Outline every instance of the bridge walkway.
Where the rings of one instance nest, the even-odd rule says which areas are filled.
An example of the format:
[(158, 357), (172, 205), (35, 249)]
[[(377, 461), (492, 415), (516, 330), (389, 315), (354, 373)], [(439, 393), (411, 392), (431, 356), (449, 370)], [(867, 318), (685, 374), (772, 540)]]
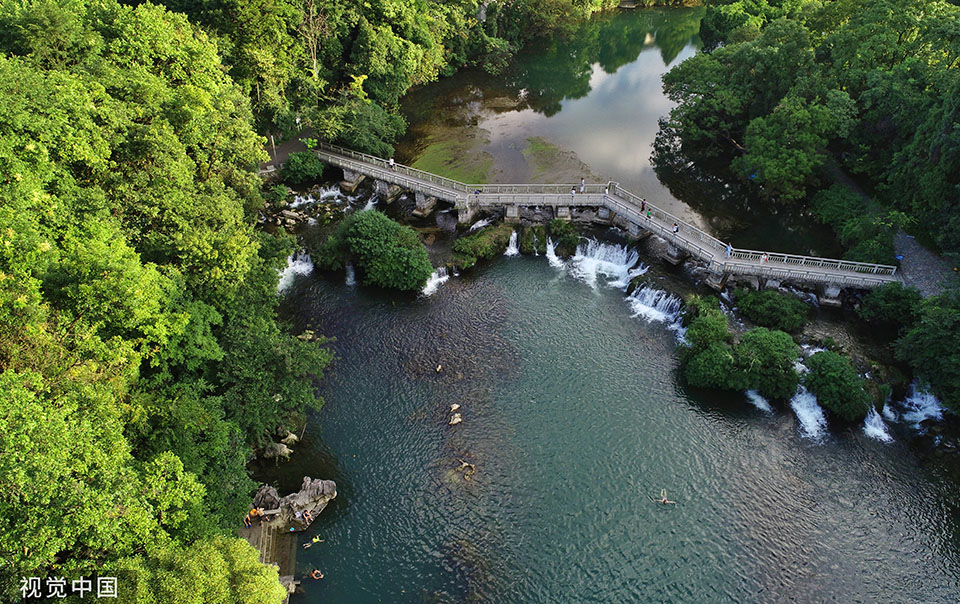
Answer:
[(790, 280), (833, 287), (870, 288), (899, 279), (896, 266), (884, 265), (735, 248), (635, 195), (615, 182), (586, 185), (582, 194), (578, 184), (468, 184), (399, 164), (391, 166), (387, 160), (321, 142), (313, 151), (323, 162), (343, 168), (347, 177), (359, 174), (412, 191), (419, 196), (429, 196), (454, 204), (463, 221), (470, 220), (479, 208), (506, 208), (508, 218), (517, 218), (520, 207), (553, 207), (557, 217), (568, 217), (571, 207), (600, 207), (611, 213), (611, 222), (623, 221), (630, 232), (635, 235), (642, 229), (662, 237), (670, 244), (707, 263), (710, 271), (717, 275), (747, 275), (782, 281)]

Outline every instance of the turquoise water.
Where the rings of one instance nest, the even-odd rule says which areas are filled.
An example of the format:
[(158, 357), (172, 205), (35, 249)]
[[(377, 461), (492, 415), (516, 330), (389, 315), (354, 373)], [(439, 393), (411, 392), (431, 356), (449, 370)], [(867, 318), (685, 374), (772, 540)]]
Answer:
[[(300, 554), (299, 573), (318, 567), (327, 577), (319, 583), (304, 577), (305, 593), (294, 597), (293, 603), (449, 602), (956, 602), (960, 575), (956, 486), (935, 466), (920, 466), (910, 451), (904, 428), (893, 426), (894, 441), (887, 445), (853, 429), (815, 441), (803, 437), (794, 413), (784, 404), (765, 414), (741, 396), (690, 391), (677, 380), (676, 335), (670, 320), (649, 322), (635, 312), (653, 313), (648, 305), (632, 304), (600, 274), (551, 267), (545, 258), (507, 257), (473, 277), (453, 277), (429, 298), (405, 299), (310, 276), (297, 278), (284, 303), (297, 328), (311, 326), (335, 338), (336, 362), (321, 388), (328, 404), (310, 422), (292, 463), (279, 466), (281, 488), (295, 488), (302, 474), (336, 479), (340, 494), (313, 527), (326, 542)], [(447, 426), (450, 403), (461, 404), (462, 424)], [(476, 472), (468, 482), (456, 470), (462, 460), (475, 464)], [(677, 506), (662, 506), (650, 501), (663, 487)]]

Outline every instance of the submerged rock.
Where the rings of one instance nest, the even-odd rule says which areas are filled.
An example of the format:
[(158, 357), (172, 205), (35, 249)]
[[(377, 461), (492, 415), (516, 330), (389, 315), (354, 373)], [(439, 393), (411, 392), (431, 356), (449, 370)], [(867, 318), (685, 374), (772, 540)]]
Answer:
[(307, 528), (311, 523), (325, 508), (329, 502), (337, 496), (335, 481), (316, 479), (306, 476), (299, 491), (280, 498), (276, 489), (268, 485), (262, 485), (258, 490), (253, 499), (253, 506), (264, 510), (264, 522), (293, 528), (294, 531), (301, 531)]

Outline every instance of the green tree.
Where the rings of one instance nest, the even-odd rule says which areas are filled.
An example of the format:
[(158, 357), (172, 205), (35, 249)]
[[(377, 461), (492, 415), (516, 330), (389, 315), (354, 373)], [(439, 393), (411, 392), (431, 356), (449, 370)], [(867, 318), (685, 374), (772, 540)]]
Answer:
[(899, 360), (907, 362), (916, 373), (929, 381), (934, 393), (950, 408), (956, 412), (960, 412), (960, 348), (957, 343), (960, 332), (960, 293), (955, 290), (945, 294), (925, 299), (920, 308), (919, 319), (895, 344), (896, 355)]
[(842, 419), (849, 421), (860, 421), (867, 415), (870, 405), (870, 397), (864, 388), (865, 382), (858, 374), (849, 359), (831, 351), (820, 351), (808, 358), (805, 363), (809, 371), (804, 377), (804, 384), (817, 398), (819, 403)]
[(761, 326), (788, 332), (800, 330), (806, 323), (809, 310), (806, 304), (794, 296), (785, 295), (773, 290), (749, 291), (739, 288), (735, 293), (738, 308), (747, 318)]
[(358, 214), (351, 224), (345, 238), (349, 250), (363, 276), (365, 283), (388, 288), (410, 291), (417, 291), (423, 288), (433, 271), (425, 248), (415, 231), (390, 219), (380, 212), (370, 211)]
[(866, 295), (857, 311), (858, 316), (862, 319), (881, 328), (892, 328), (891, 336), (912, 326), (916, 321), (920, 313), (922, 297), (919, 291), (913, 287), (908, 287), (898, 282), (890, 282), (875, 288)]
[(799, 379), (794, 363), (798, 356), (798, 348), (789, 335), (783, 332), (759, 327), (746, 332), (734, 349), (737, 371), (742, 374), (745, 389), (756, 389), (765, 397), (776, 399), (788, 399), (796, 392)]

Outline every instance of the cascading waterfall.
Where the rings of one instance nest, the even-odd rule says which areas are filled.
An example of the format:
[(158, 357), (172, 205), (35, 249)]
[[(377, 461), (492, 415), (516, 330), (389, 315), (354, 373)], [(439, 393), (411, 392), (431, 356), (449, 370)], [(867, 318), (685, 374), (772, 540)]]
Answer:
[(317, 192), (321, 201), (336, 201), (338, 204), (341, 200), (342, 194), (338, 185), (334, 185), (326, 188), (322, 188)]
[(645, 273), (649, 268), (639, 262), (639, 255), (636, 251), (621, 245), (602, 243), (594, 239), (590, 239), (577, 245), (576, 253), (570, 262), (571, 274), (596, 289), (598, 276), (610, 278), (605, 285), (625, 290), (631, 279)]
[(378, 196), (374, 193), (368, 200), (364, 207), (359, 211), (368, 211), (374, 209), (378, 200)]
[(477, 222), (470, 226), (468, 232), (473, 232), (488, 226), (492, 223), (492, 219), (486, 218), (477, 221)]
[(293, 201), (287, 206), (291, 209), (299, 208), (299, 207), (312, 204), (317, 201), (312, 194), (303, 195), (295, 194)]
[(348, 262), (345, 267), (346, 276), (345, 281), (345, 285), (352, 287), (356, 285), (356, 281), (355, 272), (354, 266)]
[(438, 267), (431, 275), (426, 284), (421, 292), (423, 296), (430, 296), (436, 292), (440, 286), (450, 278), (446, 267)]
[(679, 324), (683, 302), (679, 297), (664, 291), (643, 284), (631, 293), (626, 299), (631, 308), (633, 317), (641, 317), (650, 322), (661, 322), (670, 323), (672, 327)]
[(920, 423), (928, 419), (938, 420), (942, 419), (944, 409), (940, 401), (931, 393), (920, 389), (915, 381), (911, 386), (908, 396), (900, 404), (903, 408), (902, 419), (913, 425), (918, 430), (922, 432), (923, 428)]
[(539, 256), (539, 254), (537, 250), (538, 248), (538, 240), (535, 232), (532, 235), (534, 256)]
[(551, 239), (548, 237), (547, 239), (546, 256), (550, 265), (556, 268), (561, 269), (566, 266), (563, 260), (559, 259), (555, 252), (555, 247)]
[(800, 432), (802, 436), (818, 441), (822, 438), (827, 428), (827, 423), (823, 408), (819, 404), (815, 395), (807, 390), (804, 386), (800, 385), (796, 394), (790, 399), (790, 405), (800, 423)]
[(893, 439), (888, 430), (888, 428), (880, 414), (872, 405), (864, 422), (864, 426), (863, 430), (865, 435), (883, 442), (892, 442)]
[(766, 413), (773, 413), (773, 409), (767, 399), (755, 390), (746, 390), (745, 394), (749, 402), (760, 410)]
[(289, 288), (293, 283), (297, 275), (308, 275), (312, 273), (314, 267), (313, 263), (308, 254), (298, 252), (289, 256), (287, 260), (287, 266), (279, 272), (280, 278), (277, 287), (277, 292), (281, 293)]
[(518, 235), (516, 231), (513, 231), (510, 238), (507, 248), (504, 253), (504, 256), (515, 256), (519, 255), (518, 240)]

